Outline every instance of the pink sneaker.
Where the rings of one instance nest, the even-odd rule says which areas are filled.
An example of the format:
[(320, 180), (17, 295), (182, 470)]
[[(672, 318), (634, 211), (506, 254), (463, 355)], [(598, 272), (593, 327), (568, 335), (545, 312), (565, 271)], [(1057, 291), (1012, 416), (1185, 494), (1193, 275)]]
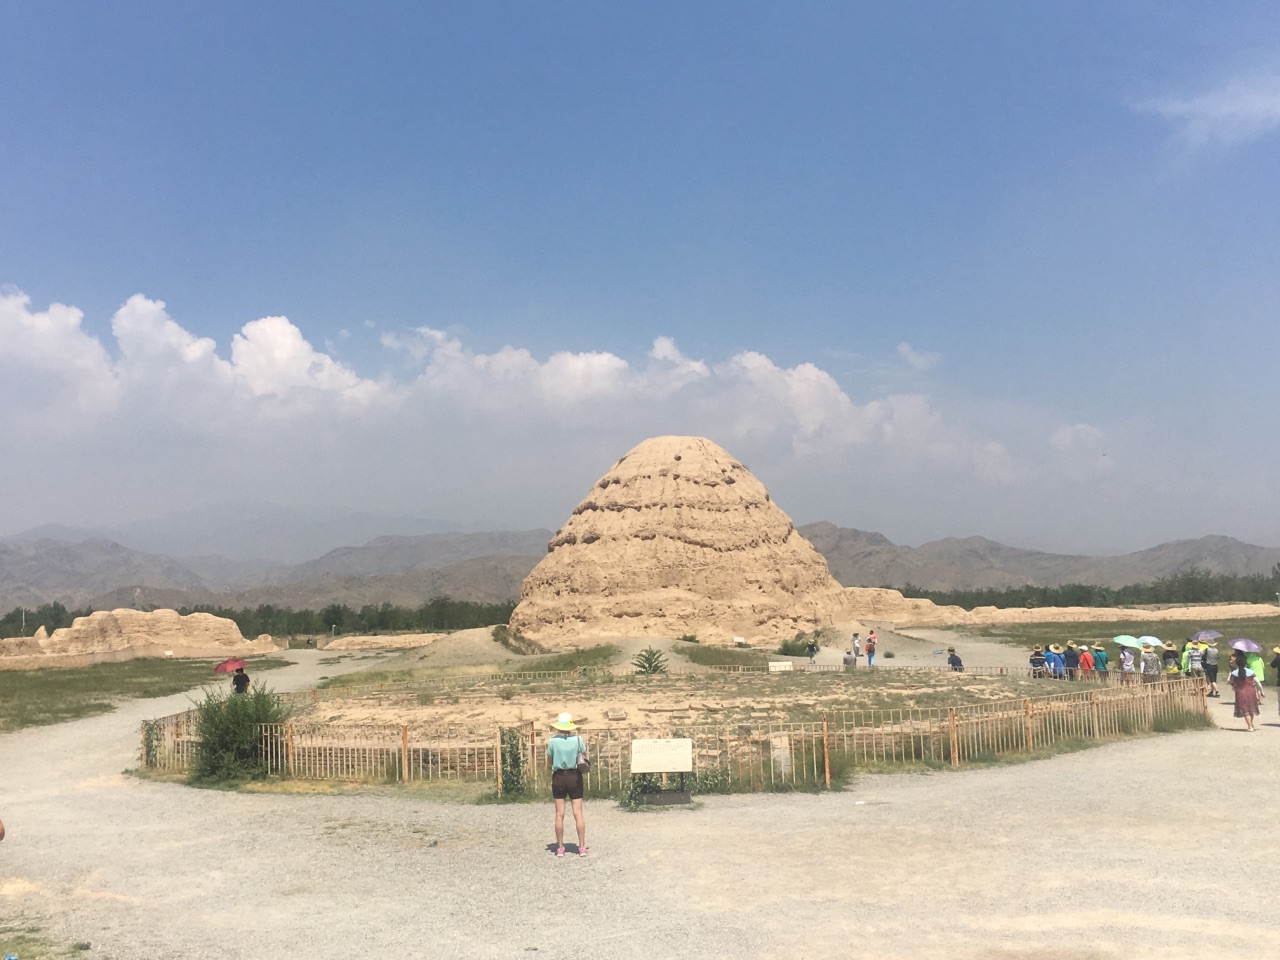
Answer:
[(559, 846), (555, 852), (555, 856), (559, 857), (563, 857), (565, 854), (565, 849), (563, 846)]
[(588, 854), (588, 848), (584, 846), (579, 848), (579, 857), (586, 857)]

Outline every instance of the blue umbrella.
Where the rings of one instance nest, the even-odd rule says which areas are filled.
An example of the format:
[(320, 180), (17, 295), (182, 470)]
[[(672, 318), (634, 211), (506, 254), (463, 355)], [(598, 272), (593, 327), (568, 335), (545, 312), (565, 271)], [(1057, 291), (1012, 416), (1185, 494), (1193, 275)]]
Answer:
[(1162, 646), (1162, 641), (1157, 637), (1149, 635), (1145, 635), (1138, 638), (1138, 645), (1147, 644), (1157, 647)]

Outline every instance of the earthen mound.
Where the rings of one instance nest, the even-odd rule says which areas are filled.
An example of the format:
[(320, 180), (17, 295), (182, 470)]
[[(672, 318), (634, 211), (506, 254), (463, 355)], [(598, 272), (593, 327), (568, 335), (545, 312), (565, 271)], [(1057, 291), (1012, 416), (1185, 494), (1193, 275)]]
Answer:
[(807, 542), (750, 471), (714, 442), (697, 437), (658, 437), (639, 444), (601, 478), (548, 545), (548, 554), (525, 579), (510, 626), (534, 640), (696, 635), (701, 639), (725, 642), (735, 635), (772, 640), (828, 625), (850, 606), (843, 589), (830, 575), (825, 559)]
[(145, 657), (210, 657), (251, 655), (274, 651), (278, 647), (269, 636), (263, 635), (252, 641), (246, 640), (233, 621), (204, 613), (181, 615), (171, 609), (145, 612), (128, 609), (100, 611), (75, 619), (70, 627), (61, 628), (46, 637), (42, 628), (31, 638), (0, 640), (0, 669), (48, 666), (75, 666)]

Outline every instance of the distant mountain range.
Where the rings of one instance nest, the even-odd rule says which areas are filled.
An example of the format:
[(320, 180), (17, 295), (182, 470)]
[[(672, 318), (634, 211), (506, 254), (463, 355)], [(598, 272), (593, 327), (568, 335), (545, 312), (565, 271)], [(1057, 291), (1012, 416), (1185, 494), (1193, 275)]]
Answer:
[(1194, 568), (1222, 574), (1268, 573), (1280, 559), (1280, 548), (1261, 547), (1220, 535), (1166, 543), (1143, 551), (1108, 558), (1047, 553), (1014, 548), (981, 537), (951, 538), (929, 542), (915, 548), (896, 545), (879, 534), (838, 527), (828, 522), (818, 522), (797, 528), (827, 559), (833, 576), (845, 586), (903, 586), (909, 583), (932, 590), (991, 588), (1031, 585), (1052, 586), (1075, 583), (1114, 587), (1150, 581)]
[[(90, 606), (96, 609), (211, 604), (236, 607), (266, 604), (315, 609), (337, 601), (354, 607), (385, 602), (414, 607), (437, 595), (493, 603), (518, 597), (521, 581), (546, 552), (551, 530), (375, 536), (359, 547), (341, 547), (300, 563), (233, 560), (220, 556), (178, 557), (135, 549), (104, 539), (12, 538), (0, 541), (0, 612), (59, 600), (70, 608)], [(1022, 550), (979, 537), (937, 540), (917, 547), (898, 546), (881, 535), (819, 522), (797, 528), (827, 559), (833, 575), (846, 586), (916, 586), (937, 590), (1084, 583), (1115, 587), (1149, 581), (1193, 568), (1228, 574), (1268, 573), (1280, 559), (1280, 549), (1261, 547), (1218, 535), (1173, 542), (1123, 556), (1087, 557)]]

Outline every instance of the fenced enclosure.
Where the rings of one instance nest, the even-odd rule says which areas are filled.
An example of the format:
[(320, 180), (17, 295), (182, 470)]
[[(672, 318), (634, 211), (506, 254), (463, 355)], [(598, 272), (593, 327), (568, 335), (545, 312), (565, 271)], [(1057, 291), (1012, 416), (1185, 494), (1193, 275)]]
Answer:
[[(592, 766), (584, 782), (589, 795), (618, 796), (631, 789), (630, 746), (632, 739), (679, 737), (693, 740), (694, 768), (689, 785), (698, 793), (828, 787), (854, 769), (917, 765), (960, 766), (1140, 733), (1175, 729), (1209, 722), (1203, 680), (1188, 678), (1133, 685), (1101, 685), (1058, 694), (948, 707), (832, 711), (817, 721), (762, 720), (731, 724), (682, 723), (672, 719), (583, 730)], [(539, 790), (550, 778), (543, 759), (551, 732), (528, 721), (515, 725), (380, 725), (285, 723), (261, 725), (262, 755), (268, 774), (285, 778), (408, 783), (452, 780), (493, 784), (499, 795)], [(142, 760), (147, 768), (178, 772), (190, 768), (196, 744), (193, 710), (142, 724)]]

